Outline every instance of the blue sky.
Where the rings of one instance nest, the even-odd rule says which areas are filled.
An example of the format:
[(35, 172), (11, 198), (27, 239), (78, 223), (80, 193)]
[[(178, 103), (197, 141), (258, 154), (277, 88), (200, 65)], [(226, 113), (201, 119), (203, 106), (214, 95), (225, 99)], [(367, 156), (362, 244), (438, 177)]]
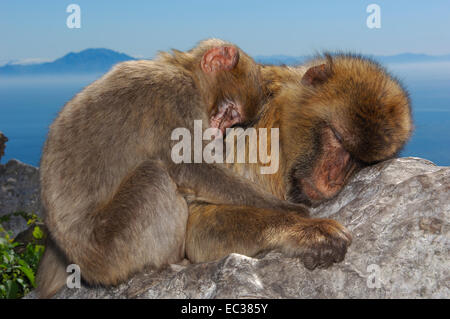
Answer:
[[(78, 51), (91, 47), (105, 47), (140, 57), (151, 57), (159, 50), (174, 48), (186, 50), (202, 39), (210, 37), (219, 37), (235, 43), (252, 55), (265, 55), (282, 54), (295, 56), (313, 53), (324, 49), (335, 50), (350, 50), (367, 54), (393, 54), (406, 52), (436, 54), (450, 54), (450, 0), (420, 1), (358, 1), (354, 0), (340, 1), (267, 1), (239, 0), (206, 1), (196, 0), (174, 1), (139, 0), (131, 1), (75, 0), (9, 1), (3, 0), (0, 4), (0, 37), (1, 41), (0, 62), (32, 58), (55, 59), (71, 51)], [(376, 2), (381, 8), (381, 29), (369, 29), (366, 25), (366, 6)], [(66, 25), (66, 7), (73, 2), (81, 7), (81, 29), (69, 29)]]

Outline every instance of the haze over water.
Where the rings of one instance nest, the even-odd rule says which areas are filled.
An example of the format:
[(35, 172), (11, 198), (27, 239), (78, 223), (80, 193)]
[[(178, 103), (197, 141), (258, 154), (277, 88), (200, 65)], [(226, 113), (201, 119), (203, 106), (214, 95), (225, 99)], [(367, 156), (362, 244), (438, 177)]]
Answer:
[[(102, 75), (100, 74), (89, 74), (91, 75), (35, 76), (0, 77), (0, 130), (9, 138), (2, 164), (13, 158), (26, 163), (38, 166), (42, 148), (49, 126), (65, 103), (84, 87)], [(410, 92), (416, 129), (411, 140), (402, 152), (401, 156), (415, 156), (428, 159), (439, 165), (450, 166), (450, 62), (428, 63), (413, 64), (409, 63), (387, 65), (388, 69), (399, 78)]]

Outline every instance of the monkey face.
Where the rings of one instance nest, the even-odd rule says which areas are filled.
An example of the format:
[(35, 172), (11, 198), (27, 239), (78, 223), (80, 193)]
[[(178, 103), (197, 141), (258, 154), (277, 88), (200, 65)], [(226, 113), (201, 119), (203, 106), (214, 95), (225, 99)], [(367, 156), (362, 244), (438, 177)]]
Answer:
[(303, 203), (310, 206), (315, 206), (336, 196), (342, 189), (356, 172), (366, 165), (354, 157), (344, 148), (341, 136), (336, 132), (334, 128), (325, 124), (321, 124), (314, 130), (311, 142), (312, 149), (305, 153), (301, 148), (288, 174), (288, 199), (295, 202)]
[(336, 196), (343, 187), (358, 170), (365, 166), (394, 157), (402, 148), (410, 136), (413, 128), (408, 94), (395, 79), (376, 63), (358, 56), (346, 55), (338, 55), (317, 61), (301, 75), (301, 79), (289, 83), (280, 89), (273, 101), (283, 106), (280, 127), (284, 148), (282, 152), (287, 164), (287, 197), (292, 201), (315, 205)]

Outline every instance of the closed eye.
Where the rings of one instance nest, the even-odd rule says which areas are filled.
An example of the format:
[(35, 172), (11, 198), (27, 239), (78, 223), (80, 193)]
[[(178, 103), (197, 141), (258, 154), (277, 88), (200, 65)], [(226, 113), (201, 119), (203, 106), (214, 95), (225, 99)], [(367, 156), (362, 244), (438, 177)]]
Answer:
[(343, 139), (341, 135), (333, 128), (331, 128), (332, 131), (335, 137), (339, 142), (341, 144), (343, 144)]

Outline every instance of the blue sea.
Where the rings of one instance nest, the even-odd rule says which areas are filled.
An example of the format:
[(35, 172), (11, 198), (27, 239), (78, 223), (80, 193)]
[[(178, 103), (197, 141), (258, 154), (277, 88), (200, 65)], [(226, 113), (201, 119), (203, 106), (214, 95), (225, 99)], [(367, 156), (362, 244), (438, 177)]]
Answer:
[[(2, 160), (2, 164), (13, 158), (29, 164), (38, 166), (43, 144), (45, 140), (48, 128), (62, 106), (84, 87), (102, 75), (100, 73), (81, 76), (58, 76), (0, 77), (0, 129), (9, 139), (6, 149), (6, 153)], [(415, 156), (428, 159), (439, 165), (450, 166), (450, 62), (434, 63), (430, 62), (419, 64), (393, 64), (387, 66), (391, 73), (397, 76), (409, 90), (412, 100), (415, 129), (414, 135), (403, 151), (401, 156)]]

